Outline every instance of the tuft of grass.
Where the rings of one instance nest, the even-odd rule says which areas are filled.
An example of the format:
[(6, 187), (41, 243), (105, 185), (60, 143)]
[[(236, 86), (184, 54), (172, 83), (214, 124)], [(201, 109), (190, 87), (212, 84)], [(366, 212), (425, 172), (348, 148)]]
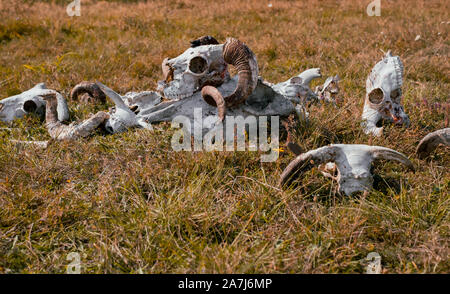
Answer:
[[(23, 91), (42, 81), (67, 97), (73, 86), (83, 80), (101, 81), (121, 93), (156, 89), (162, 58), (177, 56), (189, 46), (189, 41), (205, 34), (214, 35), (221, 43), (230, 35), (244, 41), (256, 54), (261, 76), (271, 82), (284, 81), (308, 68), (320, 67), (325, 78), (314, 82), (313, 88), (331, 75), (340, 74), (343, 103), (338, 110), (329, 105), (313, 105), (309, 110), (311, 116), (308, 124), (297, 124), (294, 138), (305, 151), (333, 143), (356, 143), (386, 146), (406, 154), (418, 168), (415, 174), (390, 161), (374, 167), (376, 178), (375, 189), (367, 194), (348, 197), (336, 195), (336, 183), (324, 178), (317, 169), (306, 173), (297, 187), (283, 191), (277, 187), (279, 176), (293, 156), (282, 151), (277, 162), (261, 164), (259, 152), (173, 152), (170, 143), (173, 131), (168, 123), (160, 123), (154, 131), (138, 130), (107, 136), (100, 134), (73, 142), (53, 142), (46, 151), (15, 146), (9, 140), (48, 140), (49, 136), (41, 120), (32, 115), (7, 125), (0, 123), (0, 273), (64, 273), (69, 262), (66, 256), (73, 251), (81, 254), (82, 273), (365, 273), (364, 258), (372, 251), (381, 255), (383, 273), (449, 273), (449, 148), (440, 148), (426, 161), (418, 160), (414, 153), (417, 143), (428, 132), (448, 126), (449, 75), (448, 4), (437, 0), (419, 1), (413, 6), (406, 0), (383, 2), (381, 17), (368, 17), (365, 12), (368, 1), (278, 1), (270, 8), (265, 1), (229, 1), (217, 3), (209, 1), (82, 1), (81, 17), (68, 17), (65, 10), (68, 1), (24, 1), (4, 0), (0, 4), (0, 97), (4, 98)], [(409, 129), (386, 125), (383, 137), (372, 138), (361, 133), (360, 119), (365, 93), (365, 79), (382, 54), (390, 49), (401, 57), (405, 65), (403, 104), (413, 123)], [(77, 121), (112, 105), (82, 105), (69, 100), (71, 120)]]

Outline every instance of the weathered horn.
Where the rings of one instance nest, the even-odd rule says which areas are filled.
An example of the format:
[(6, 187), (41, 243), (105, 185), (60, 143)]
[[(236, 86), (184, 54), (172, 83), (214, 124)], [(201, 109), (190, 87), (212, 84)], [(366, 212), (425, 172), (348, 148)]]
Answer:
[(419, 142), (419, 144), (416, 149), (416, 152), (421, 159), (426, 158), (430, 153), (436, 149), (439, 144), (443, 144), (449, 146), (450, 146), (450, 128), (446, 128), (444, 129), (438, 130), (427, 135)]
[(412, 163), (406, 156), (401, 153), (396, 151), (389, 148), (382, 147), (378, 146), (372, 146), (370, 151), (371, 151), (373, 157), (376, 161), (378, 159), (393, 160), (401, 163), (408, 167), (410, 170), (415, 171), (414, 165)]
[(86, 137), (90, 135), (94, 130), (102, 124), (109, 118), (109, 114), (105, 112), (101, 111), (97, 113), (90, 118), (78, 124), (65, 125), (58, 120), (58, 114), (57, 105), (58, 105), (56, 92), (41, 95), (46, 102), (46, 122), (45, 124), (51, 138), (58, 140), (69, 140), (76, 139), (80, 137)]
[(212, 90), (211, 86), (202, 91), (202, 96), (208, 104), (219, 107), (219, 113), (226, 114), (226, 107), (230, 107), (238, 105), (244, 102), (247, 97), (253, 92), (257, 85), (258, 73), (258, 68), (256, 58), (254, 54), (246, 44), (234, 38), (227, 38), (223, 48), (223, 57), (226, 62), (236, 67), (238, 78), (238, 82), (236, 88), (232, 94), (224, 98), (218, 93)]
[(292, 181), (303, 173), (311, 169), (315, 166), (332, 161), (334, 160), (338, 151), (336, 146), (325, 146), (320, 148), (319, 148), (300, 155), (295, 158), (284, 170), (281, 175), (279, 184), (281, 187), (285, 186), (289, 186)]
[(221, 94), (218, 90), (218, 89), (212, 86), (204, 86), (202, 89), (201, 93), (203, 98), (208, 104), (212, 105), (216, 105), (218, 109), (218, 114), (220, 121), (224, 121), (223, 120), (225, 116), (225, 102)]
[[(78, 99), (78, 96), (87, 93), (93, 100), (94, 101), (98, 101), (102, 103), (106, 103), (106, 96), (96, 84), (92, 82), (83, 81), (75, 86), (72, 90), (70, 94), (70, 99), (74, 100)], [(82, 99), (83, 102), (88, 102), (89, 99)]]

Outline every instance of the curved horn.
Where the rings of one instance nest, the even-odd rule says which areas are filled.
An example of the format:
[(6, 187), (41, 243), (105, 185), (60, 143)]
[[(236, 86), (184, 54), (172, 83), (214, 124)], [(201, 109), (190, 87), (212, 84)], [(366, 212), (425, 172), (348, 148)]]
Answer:
[(100, 82), (96, 82), (97, 86), (112, 100), (117, 108), (117, 109), (121, 109), (126, 111), (132, 113), (132, 112), (126, 104), (125, 104), (120, 95), (110, 88), (106, 86)]
[(60, 140), (67, 140), (76, 139), (80, 137), (85, 137), (89, 136), (92, 132), (109, 118), (109, 114), (105, 112), (101, 111), (96, 114), (95, 115), (79, 124), (73, 125), (66, 125), (62, 123), (58, 120), (58, 114), (57, 105), (58, 105), (56, 92), (52, 92), (41, 95), (46, 102), (46, 126), (48, 130), (49, 134), (53, 139)]
[(397, 161), (405, 165), (411, 170), (414, 172), (415, 170), (414, 166), (410, 160), (403, 154), (392, 149), (378, 146), (372, 146), (370, 150), (374, 159), (379, 159), (392, 160)]
[(446, 128), (431, 133), (427, 135), (420, 141), (418, 146), (417, 147), (416, 152), (421, 159), (422, 159), (428, 156), (431, 152), (435, 150), (439, 144), (443, 144), (449, 146), (450, 146), (450, 128)]
[(162, 65), (162, 69), (164, 80), (167, 83), (173, 80), (173, 71), (172, 67), (170, 67), (167, 63), (167, 62), (169, 59), (167, 56), (163, 61), (161, 67)]
[[(106, 101), (106, 96), (96, 84), (92, 82), (83, 81), (75, 86), (72, 90), (70, 94), (70, 98), (73, 100), (77, 100), (78, 96), (86, 93), (91, 97), (92, 97), (94, 101), (100, 101), (101, 103), (105, 103)], [(83, 99), (83, 103), (88, 101)]]
[(298, 156), (286, 167), (281, 175), (279, 184), (281, 187), (289, 185), (294, 179), (315, 166), (335, 160), (338, 151), (338, 147), (334, 146), (325, 146), (320, 148), (319, 148), (300, 155)]
[(213, 105), (217, 105), (218, 110), (218, 114), (220, 121), (224, 121), (223, 120), (225, 116), (225, 102), (220, 92), (215, 87), (211, 86), (204, 86), (202, 89), (201, 93), (203, 98), (208, 104)]
[[(256, 58), (253, 52), (242, 42), (234, 38), (227, 38), (223, 48), (223, 57), (226, 62), (236, 67), (238, 76), (238, 82), (236, 88), (232, 94), (223, 98), (214, 96), (215, 92), (209, 87), (203, 91), (202, 89), (202, 96), (208, 104), (215, 106), (220, 107), (219, 113), (225, 113), (225, 107), (231, 107), (243, 103), (248, 96), (253, 92), (257, 85), (258, 73), (258, 68)], [(215, 97), (219, 100), (209, 99), (212, 97)]]

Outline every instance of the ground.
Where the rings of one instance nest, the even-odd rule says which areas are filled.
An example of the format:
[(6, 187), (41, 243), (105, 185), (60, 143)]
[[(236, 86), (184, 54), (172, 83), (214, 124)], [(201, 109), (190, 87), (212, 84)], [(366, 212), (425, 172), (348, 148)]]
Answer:
[[(365, 273), (364, 259), (372, 251), (380, 254), (383, 273), (450, 273), (449, 250), (449, 189), (450, 185), (449, 148), (441, 147), (427, 160), (419, 160), (415, 154), (416, 145), (425, 134), (449, 125), (449, 53), (450, 3), (446, 1), (381, 0), (381, 16), (370, 17), (365, 13), (370, 0), (350, 1), (180, 1), (81, 1), (81, 17), (66, 15), (67, 1), (19, 1), (5, 0), (0, 2), (0, 97), (4, 98), (21, 92), (42, 81), (67, 96), (73, 86), (82, 81), (100, 81), (119, 92), (153, 90), (162, 75), (160, 65), (165, 56), (175, 57), (187, 49), (190, 40), (209, 33), (222, 43), (230, 35), (244, 41), (256, 54), (261, 75), (270, 82), (281, 82), (308, 68), (320, 67), (325, 77), (312, 86), (323, 82), (327, 76), (340, 74), (343, 103), (337, 110), (330, 105), (313, 105), (309, 123), (296, 125), (295, 140), (305, 151), (331, 143), (353, 143), (378, 145), (392, 148), (407, 155), (418, 169), (414, 174), (396, 163), (385, 162), (375, 168), (379, 182), (371, 192), (346, 198), (335, 193), (336, 183), (324, 177), (316, 169), (306, 173), (297, 187), (281, 191), (277, 185), (280, 174), (294, 156), (282, 150), (276, 163), (260, 163), (260, 152), (174, 152), (169, 144), (174, 131), (169, 124), (156, 125), (154, 131), (136, 130), (110, 136), (101, 133), (72, 142), (55, 142), (45, 150), (17, 147), (8, 140), (46, 140), (50, 137), (39, 117), (29, 116), (10, 125), (0, 124), (0, 273), (65, 273), (70, 252), (80, 253), (82, 273)], [(371, 69), (388, 49), (402, 58), (405, 68), (403, 104), (412, 121), (410, 128), (386, 125), (384, 135), (378, 139), (365, 135), (359, 126), (365, 92), (365, 80)], [(71, 118), (74, 122), (109, 106), (85, 105), (69, 100)]]

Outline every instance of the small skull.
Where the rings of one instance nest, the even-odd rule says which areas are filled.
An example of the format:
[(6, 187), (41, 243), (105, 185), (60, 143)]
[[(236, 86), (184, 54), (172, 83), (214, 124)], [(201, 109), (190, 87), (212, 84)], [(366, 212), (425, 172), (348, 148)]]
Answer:
[(312, 68), (314, 69), (309, 69), (303, 72), (297, 76), (295, 76), (284, 82), (274, 85), (274, 90), (285, 96), (290, 100), (296, 103), (308, 104), (317, 100), (318, 98), (316, 94), (310, 89), (310, 84), (313, 79), (321, 77), (320, 68)]
[(37, 113), (41, 115), (45, 114), (45, 102), (40, 95), (41, 95), (48, 90), (42, 82), (34, 87), (20, 94), (7, 98), (0, 100), (0, 121), (9, 122), (22, 117), (26, 114), (31, 113)]
[(366, 82), (366, 98), (362, 117), (365, 125), (365, 131), (367, 134), (371, 133), (378, 136), (382, 134), (382, 128), (377, 128), (376, 125), (380, 119), (386, 120), (395, 124), (402, 124), (409, 126), (410, 121), (401, 104), (403, 76), (403, 64), (398, 56), (392, 56), (390, 50), (382, 60), (375, 65)]
[(177, 100), (192, 96), (196, 92), (202, 89), (204, 85), (219, 86), (224, 82), (230, 79), (226, 63), (223, 58), (223, 45), (203, 45), (188, 49), (183, 53), (175, 58), (164, 60), (162, 65), (164, 77), (164, 80), (158, 82), (158, 89), (166, 98)]

